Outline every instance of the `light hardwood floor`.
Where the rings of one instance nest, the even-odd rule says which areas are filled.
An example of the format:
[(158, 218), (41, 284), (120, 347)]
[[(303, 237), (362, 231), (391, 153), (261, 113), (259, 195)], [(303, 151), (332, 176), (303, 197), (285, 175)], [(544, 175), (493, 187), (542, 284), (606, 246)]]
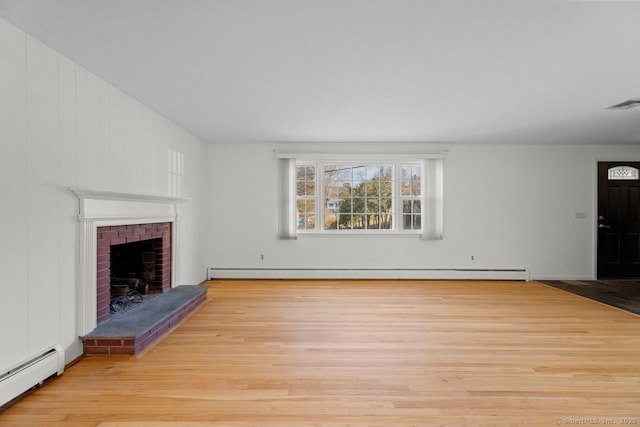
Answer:
[(88, 357), (70, 368), (60, 377), (0, 414), (0, 425), (21, 425), (69, 423), (76, 425), (217, 425), (288, 426), (311, 425), (395, 426), (418, 425), (526, 425), (615, 424), (640, 424), (640, 317), (536, 282), (438, 281), (244, 281), (209, 281), (208, 302), (173, 332), (140, 358)]

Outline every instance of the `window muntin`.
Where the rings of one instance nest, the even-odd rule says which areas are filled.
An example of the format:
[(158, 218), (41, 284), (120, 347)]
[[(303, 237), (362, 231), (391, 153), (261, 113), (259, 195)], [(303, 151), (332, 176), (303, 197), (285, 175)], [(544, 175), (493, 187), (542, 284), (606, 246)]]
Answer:
[(420, 232), (422, 228), (422, 164), (418, 162), (385, 162), (381, 163), (351, 162), (307, 162), (298, 160), (296, 164), (297, 178), (296, 176), (297, 230), (301, 232), (332, 232), (336, 233), (353, 232)]

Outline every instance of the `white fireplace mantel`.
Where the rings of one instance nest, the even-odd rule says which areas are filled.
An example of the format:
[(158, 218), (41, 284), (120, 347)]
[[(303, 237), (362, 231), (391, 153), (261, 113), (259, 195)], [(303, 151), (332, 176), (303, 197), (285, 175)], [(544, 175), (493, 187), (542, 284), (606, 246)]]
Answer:
[(78, 294), (78, 332), (81, 337), (92, 331), (97, 325), (97, 227), (119, 225), (170, 222), (172, 226), (171, 241), (172, 252), (171, 284), (175, 287), (175, 280), (177, 276), (179, 235), (179, 205), (188, 199), (170, 196), (128, 193), (92, 189), (81, 187), (69, 187), (70, 191), (77, 196), (79, 203), (77, 219), (79, 223), (79, 247), (78, 282), (77, 290)]
[(78, 219), (81, 221), (91, 219), (97, 220), (104, 219), (108, 220), (125, 219), (132, 217), (136, 219), (159, 217), (164, 219), (176, 216), (179, 205), (188, 199), (170, 196), (116, 192), (112, 191), (90, 189), (82, 187), (71, 187), (68, 189), (77, 196), (80, 202)]

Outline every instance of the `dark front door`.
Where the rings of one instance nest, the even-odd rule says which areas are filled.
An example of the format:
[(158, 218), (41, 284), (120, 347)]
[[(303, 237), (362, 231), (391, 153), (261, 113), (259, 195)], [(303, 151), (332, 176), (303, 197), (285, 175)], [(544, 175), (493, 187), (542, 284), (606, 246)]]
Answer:
[(640, 162), (598, 162), (598, 214), (597, 275), (599, 279), (613, 279), (640, 278)]

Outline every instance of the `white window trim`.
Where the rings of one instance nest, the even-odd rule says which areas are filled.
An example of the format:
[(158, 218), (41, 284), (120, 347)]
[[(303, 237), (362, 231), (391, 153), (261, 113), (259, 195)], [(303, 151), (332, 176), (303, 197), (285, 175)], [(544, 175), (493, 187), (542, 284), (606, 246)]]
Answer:
[[(444, 235), (443, 206), (443, 165), (447, 151), (401, 153), (340, 153), (296, 152), (274, 150), (275, 156), (280, 162), (279, 191), (278, 238), (292, 240), (300, 236), (343, 236), (376, 237), (386, 236), (401, 237), (419, 237), (425, 240), (442, 240)], [(311, 230), (297, 230), (296, 215), (296, 198), (295, 177), (296, 159), (302, 162), (359, 163), (394, 163), (394, 230), (326, 230), (318, 228)], [(397, 188), (399, 184), (399, 164), (422, 164), (422, 230), (399, 230), (397, 226), (402, 214), (399, 194)], [(316, 224), (324, 215), (322, 203), (316, 203)], [(322, 175), (316, 168), (316, 192), (323, 191), (318, 177)]]

